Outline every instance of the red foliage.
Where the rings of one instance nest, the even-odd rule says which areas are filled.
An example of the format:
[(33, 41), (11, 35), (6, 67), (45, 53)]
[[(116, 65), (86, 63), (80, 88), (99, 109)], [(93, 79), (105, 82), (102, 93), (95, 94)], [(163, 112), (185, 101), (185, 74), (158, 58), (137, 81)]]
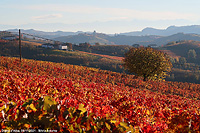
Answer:
[[(60, 112), (64, 113), (65, 107), (75, 107), (76, 109), (80, 108), (80, 104), (83, 104), (88, 113), (89, 114), (93, 114), (93, 118), (108, 118), (115, 121), (115, 125), (119, 125), (122, 122), (128, 123), (129, 127), (131, 124), (135, 129), (137, 128), (144, 132), (166, 132), (164, 131), (175, 132), (180, 131), (187, 132), (191, 131), (192, 132), (199, 131), (200, 127), (200, 103), (199, 99), (200, 93), (200, 85), (188, 83), (168, 82), (161, 82), (151, 81), (145, 82), (140, 79), (136, 78), (132, 75), (128, 75), (101, 70), (97, 69), (64, 64), (39, 61), (27, 60), (23, 59), (21, 64), (17, 58), (12, 58), (0, 57), (0, 105), (1, 111), (4, 105), (11, 107), (11, 103), (14, 102), (17, 106), (9, 110), (6, 114), (0, 113), (1, 127), (2, 129), (6, 123), (5, 118), (9, 117), (10, 119), (17, 120), (23, 117), (18, 114), (19, 117), (16, 118), (16, 113), (19, 108), (23, 108), (21, 105), (26, 101), (31, 98), (36, 101), (42, 97), (47, 96), (47, 95), (53, 97), (60, 107)], [(61, 114), (58, 118), (59, 122), (65, 123), (66, 119)], [(80, 118), (75, 120), (80, 124)], [(36, 114), (34, 110), (29, 113)], [(33, 103), (35, 107), (37, 103)]]

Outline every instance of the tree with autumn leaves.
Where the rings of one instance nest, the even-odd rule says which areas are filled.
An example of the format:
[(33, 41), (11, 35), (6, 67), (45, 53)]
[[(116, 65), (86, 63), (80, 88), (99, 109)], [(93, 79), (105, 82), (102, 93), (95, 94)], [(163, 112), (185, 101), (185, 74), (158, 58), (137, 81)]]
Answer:
[(147, 79), (158, 80), (162, 80), (166, 77), (167, 73), (171, 71), (172, 65), (169, 58), (166, 53), (164, 53), (158, 50), (148, 47), (140, 47), (138, 48), (134, 48), (130, 49), (126, 54), (125, 52), (124, 65), (125, 69), (128, 69), (128, 71), (138, 76), (142, 76), (144, 81), (149, 80)]

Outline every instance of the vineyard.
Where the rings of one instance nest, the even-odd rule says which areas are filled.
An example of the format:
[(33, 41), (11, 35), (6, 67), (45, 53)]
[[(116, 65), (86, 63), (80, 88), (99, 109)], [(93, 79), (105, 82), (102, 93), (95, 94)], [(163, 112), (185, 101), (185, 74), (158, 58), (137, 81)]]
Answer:
[(144, 82), (141, 78), (131, 75), (75, 65), (68, 65), (61, 63), (56, 63), (23, 59), (21, 63), (18, 58), (0, 57), (0, 130), (12, 130), (29, 129), (36, 132), (42, 128), (49, 132), (78, 132), (109, 132), (119, 133), (122, 132), (141, 132), (146, 133), (153, 132), (200, 132), (200, 85), (198, 84), (175, 82), (159, 81), (148, 81)]

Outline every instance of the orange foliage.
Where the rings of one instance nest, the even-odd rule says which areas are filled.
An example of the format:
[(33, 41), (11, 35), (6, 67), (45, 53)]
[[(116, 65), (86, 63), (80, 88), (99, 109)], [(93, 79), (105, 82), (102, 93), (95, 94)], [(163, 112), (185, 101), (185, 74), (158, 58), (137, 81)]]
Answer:
[[(68, 129), (73, 128), (67, 124), (67, 117), (63, 117), (64, 115), (64, 109), (72, 107), (84, 111), (85, 108), (88, 113), (88, 120), (85, 124), (89, 127), (96, 124), (94, 123), (87, 124), (96, 118), (103, 118), (110, 119), (113, 124), (117, 126), (121, 125), (125, 125), (125, 127), (133, 127), (142, 131), (143, 132), (177, 132), (181, 131), (186, 132), (198, 132), (200, 128), (200, 85), (188, 83), (168, 82), (161, 82), (151, 81), (145, 82), (133, 75), (129, 75), (80, 66), (70, 65), (66, 65), (62, 63), (56, 63), (23, 59), (21, 63), (15, 58), (0, 57), (0, 111), (1, 129), (5, 128), (7, 122), (12, 119), (12, 120), (17, 121), (24, 118), (24, 102), (31, 98), (34, 102), (47, 95), (54, 98), (59, 108), (60, 113), (56, 115), (54, 123), (61, 127)], [(38, 112), (35, 107), (37, 103), (33, 102), (29, 105), (30, 110), (25, 114), (36, 116)], [(72, 126), (76, 127), (78, 123), (82, 123), (79, 118), (75, 117), (70, 120)], [(107, 129), (111, 129), (110, 125), (107, 124)], [(30, 125), (25, 126), (30, 127)]]

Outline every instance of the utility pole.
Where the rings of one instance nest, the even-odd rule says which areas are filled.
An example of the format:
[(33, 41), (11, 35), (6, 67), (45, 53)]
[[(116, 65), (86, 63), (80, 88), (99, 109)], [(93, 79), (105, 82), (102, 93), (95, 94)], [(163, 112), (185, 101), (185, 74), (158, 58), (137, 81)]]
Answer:
[(21, 61), (21, 32), (19, 28), (19, 49), (20, 59), (20, 63)]

